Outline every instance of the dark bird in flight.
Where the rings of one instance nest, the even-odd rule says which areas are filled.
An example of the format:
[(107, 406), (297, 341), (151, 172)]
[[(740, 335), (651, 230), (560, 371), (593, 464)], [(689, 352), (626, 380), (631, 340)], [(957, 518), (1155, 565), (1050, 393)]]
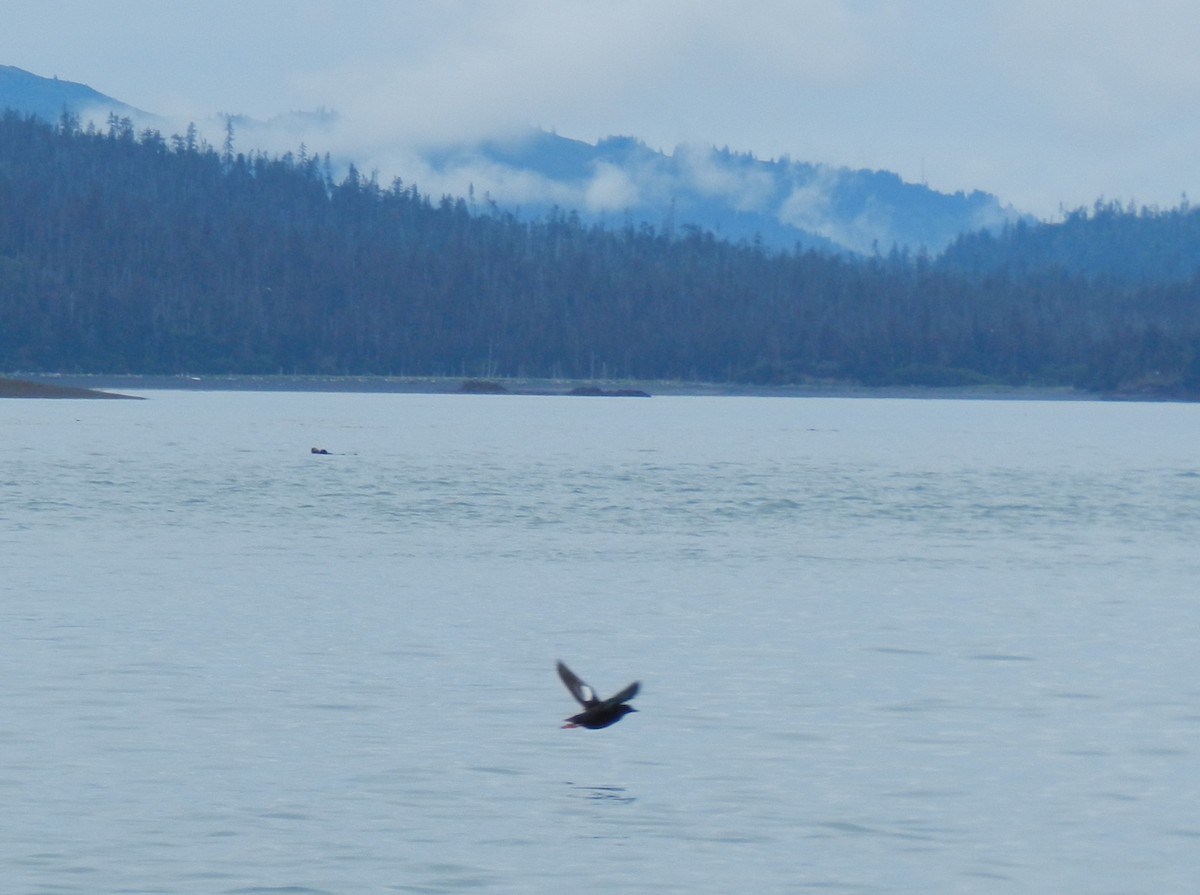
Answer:
[(589, 729), (599, 729), (607, 727), (617, 722), (625, 715), (637, 710), (624, 703), (636, 696), (641, 683), (635, 681), (613, 696), (600, 701), (593, 689), (560, 661), (557, 664), (558, 674), (575, 699), (583, 706), (584, 711), (567, 719), (562, 728), (583, 727)]

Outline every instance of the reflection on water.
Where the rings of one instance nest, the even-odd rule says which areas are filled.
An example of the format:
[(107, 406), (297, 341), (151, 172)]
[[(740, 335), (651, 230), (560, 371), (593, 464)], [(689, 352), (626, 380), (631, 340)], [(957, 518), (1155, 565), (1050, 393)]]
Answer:
[(625, 787), (609, 785), (586, 785), (567, 782), (571, 795), (577, 798), (585, 798), (591, 800), (627, 804), (631, 804), (636, 801), (636, 797), (628, 795)]

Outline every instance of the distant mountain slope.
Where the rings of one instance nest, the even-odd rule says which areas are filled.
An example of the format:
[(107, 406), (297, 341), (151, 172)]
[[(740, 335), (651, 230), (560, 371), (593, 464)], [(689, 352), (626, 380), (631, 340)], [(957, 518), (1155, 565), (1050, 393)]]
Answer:
[(982, 192), (943, 194), (922, 185), (907, 183), (891, 172), (847, 169), (782, 159), (769, 161), (724, 149), (680, 145), (670, 154), (653, 150), (633, 137), (608, 137), (595, 145), (535, 130), (523, 139), (452, 148), (432, 155), (428, 159), (438, 173), (460, 184), (471, 182), (477, 193), (491, 182), (500, 186), (490, 197), (503, 207), (519, 203), (525, 211), (542, 212), (554, 204), (577, 211), (586, 219), (620, 225), (625, 218), (673, 230), (695, 225), (732, 241), (761, 239), (766, 245), (782, 249), (805, 248), (887, 254), (894, 246), (937, 253), (962, 233), (987, 228), (996, 229), (1021, 217), (993, 196)]
[[(1022, 216), (984, 192), (946, 194), (903, 180), (892, 172), (849, 169), (780, 159), (770, 161), (723, 149), (682, 145), (670, 153), (654, 150), (633, 137), (608, 137), (595, 145), (532, 129), (521, 139), (446, 147), (424, 153), (421, 172), (389, 171), (407, 181), (429, 178), (417, 186), (460, 196), (486, 197), (503, 209), (518, 211), (525, 218), (541, 217), (554, 208), (612, 227), (650, 225), (662, 231), (681, 232), (693, 227), (732, 241), (762, 242), (766, 247), (886, 255), (893, 249), (939, 253), (962, 233), (1001, 228)], [(64, 108), (101, 125), (110, 110), (133, 119), (135, 126), (166, 127), (152, 116), (78, 83), (40, 77), (13, 67), (0, 67), (0, 108), (12, 108), (56, 123)], [(336, 115), (324, 110), (311, 114), (291, 113), (264, 123), (233, 116), (242, 150), (268, 133), (317, 148), (337, 126)], [(364, 159), (344, 158), (341, 165), (364, 164)], [(221, 133), (207, 135), (218, 143)]]
[(89, 113), (102, 120), (111, 111), (123, 116), (149, 117), (147, 113), (100, 93), (87, 85), (53, 78), (44, 78), (13, 66), (0, 65), (0, 108), (11, 108), (26, 114), (32, 114), (56, 124), (65, 109), (79, 116)]

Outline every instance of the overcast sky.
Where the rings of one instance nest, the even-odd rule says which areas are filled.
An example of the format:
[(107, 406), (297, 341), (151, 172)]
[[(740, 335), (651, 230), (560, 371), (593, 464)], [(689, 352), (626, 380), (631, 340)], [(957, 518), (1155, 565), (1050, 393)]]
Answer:
[(145, 111), (202, 119), (224, 111), (260, 117), (324, 107), (342, 114), (341, 146), (314, 149), (358, 152), (364, 160), (401, 157), (393, 149), (431, 140), (481, 136), (534, 125), (590, 142), (611, 134), (633, 135), (666, 152), (681, 144), (725, 146), (757, 155), (889, 170), (944, 191), (983, 189), (1020, 209), (1048, 217), (1103, 197), (1173, 207), (1185, 192), (1200, 198), (1200, 4), (1190, 0), (463, 0), (0, 0), (0, 63), (83, 83)]

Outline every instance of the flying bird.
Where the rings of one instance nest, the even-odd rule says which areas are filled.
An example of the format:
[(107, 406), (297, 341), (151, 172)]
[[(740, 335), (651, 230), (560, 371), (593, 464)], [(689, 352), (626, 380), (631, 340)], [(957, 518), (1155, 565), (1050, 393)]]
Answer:
[(582, 727), (595, 730), (607, 727), (617, 722), (625, 715), (637, 710), (624, 703), (636, 696), (641, 683), (635, 681), (613, 696), (603, 700), (597, 697), (594, 690), (569, 669), (563, 662), (557, 661), (557, 670), (561, 679), (573, 696), (583, 707), (584, 711), (567, 719), (563, 725), (563, 729)]

